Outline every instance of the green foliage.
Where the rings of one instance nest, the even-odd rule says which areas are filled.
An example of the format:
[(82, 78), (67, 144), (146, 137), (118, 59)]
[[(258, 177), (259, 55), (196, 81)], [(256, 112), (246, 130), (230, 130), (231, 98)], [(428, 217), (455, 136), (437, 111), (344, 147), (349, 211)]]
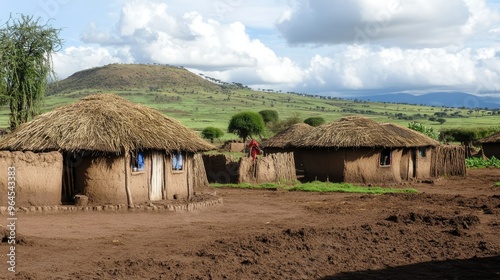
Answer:
[(408, 128), (419, 132), (433, 139), (438, 140), (439, 138), (439, 132), (433, 131), (435, 130), (431, 127), (427, 127), (417, 122), (411, 122), (408, 124)]
[(202, 130), (201, 134), (203, 138), (211, 140), (213, 142), (214, 139), (217, 139), (223, 136), (224, 134), (222, 130), (221, 129), (210, 126)]
[(347, 183), (332, 183), (326, 182), (315, 181), (307, 183), (300, 184), (289, 189), (292, 191), (299, 191), (322, 192), (334, 192), (357, 193), (384, 194), (385, 193), (418, 193), (418, 191), (414, 189), (398, 189), (375, 187), (367, 187), (357, 186)]
[(466, 166), (470, 168), (484, 168), (491, 167), (500, 168), (500, 159), (498, 159), (493, 156), (492, 157), (488, 159), (484, 159), (479, 157), (475, 157), (467, 158), (466, 161)]
[(495, 133), (498, 130), (494, 128), (454, 128), (452, 129), (442, 130), (441, 133), (442, 138), (447, 137), (453, 141), (459, 142), (465, 145), (469, 145), (478, 140), (491, 135)]
[(379, 194), (390, 193), (418, 193), (418, 191), (414, 189), (399, 189), (375, 187), (369, 187), (357, 186), (347, 183), (336, 183), (316, 181), (307, 183), (301, 183), (297, 181), (295, 182), (287, 182), (284, 184), (267, 183), (254, 185), (248, 183), (234, 184), (222, 184), (214, 183), (210, 185), (215, 188), (231, 188), (254, 189), (268, 189), (272, 190), (281, 189), (291, 191), (325, 192), (334, 192), (357, 193)]
[(493, 185), (496, 187), (500, 187), (500, 182), (497, 182)]
[(278, 121), (279, 117), (278, 112), (275, 110), (261, 110), (263, 111), (259, 111), (259, 113), (262, 117), (265, 124)]
[(306, 119), (305, 118), (304, 123), (305, 123), (311, 126), (315, 127), (321, 125), (325, 123), (325, 119), (321, 117), (310, 117)]
[(40, 19), (35, 19), (31, 16), (21, 15), (20, 19), (15, 19), (11, 18), (7, 21), (5, 26), (0, 30), (0, 100), (3, 104), (8, 103), (10, 110), (10, 128), (13, 129), (21, 124), (30, 120), (40, 112), (42, 103), (49, 78), (54, 77), (52, 61), (51, 55), (62, 48), (62, 41), (58, 38), (60, 29), (55, 29), (47, 24), (39, 24)]
[(245, 112), (241, 112), (232, 116), (228, 128), (228, 132), (237, 134), (244, 141), (246, 141), (246, 138), (253, 135), (258, 135), (264, 132), (265, 125), (261, 115), (254, 112), (247, 111)]

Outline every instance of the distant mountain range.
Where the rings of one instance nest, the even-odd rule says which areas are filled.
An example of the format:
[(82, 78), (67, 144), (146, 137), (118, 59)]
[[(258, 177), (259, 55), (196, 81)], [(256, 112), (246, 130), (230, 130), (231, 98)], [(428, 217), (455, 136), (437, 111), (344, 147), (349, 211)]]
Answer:
[(470, 94), (459, 92), (436, 92), (420, 95), (415, 95), (403, 93), (376, 95), (357, 97), (358, 100), (377, 102), (383, 102), (400, 103), (433, 106), (455, 107), (459, 108), (463, 107), (468, 108), (479, 108), (500, 109), (500, 98), (486, 97), (480, 97)]

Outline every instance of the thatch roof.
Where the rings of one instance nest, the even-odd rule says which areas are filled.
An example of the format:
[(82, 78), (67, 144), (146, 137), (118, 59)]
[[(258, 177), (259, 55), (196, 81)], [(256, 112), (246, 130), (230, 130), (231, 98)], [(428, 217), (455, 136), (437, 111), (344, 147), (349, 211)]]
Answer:
[(295, 139), (298, 139), (305, 134), (310, 131), (313, 127), (307, 124), (303, 123), (297, 123), (282, 131), (276, 134), (276, 135), (262, 143), (262, 147), (277, 148), (286, 148), (290, 142)]
[(111, 94), (99, 94), (88, 96), (72, 104), (63, 106), (41, 115), (29, 122), (24, 124), (0, 141), (0, 149), (7, 150), (16, 150), (43, 151), (56, 150), (74, 152), (87, 151), (122, 154), (129, 151), (147, 149), (163, 150), (167, 152), (171, 152), (176, 150), (192, 152), (209, 150), (215, 148), (206, 142), (193, 131), (175, 120), (164, 115), (158, 111), (142, 105), (133, 103), (121, 97)]
[(290, 145), (295, 147), (310, 148), (349, 148), (368, 147), (373, 148), (375, 147), (384, 148), (421, 147), (430, 146), (436, 146), (438, 143), (432, 139), (422, 134), (409, 132), (404, 128), (397, 126), (382, 125), (371, 119), (357, 116), (351, 116), (342, 118), (342, 119), (313, 128), (311, 131), (299, 139), (292, 140)]
[(484, 143), (500, 143), (500, 132), (498, 132), (488, 137), (486, 137), (480, 140), (479, 142)]
[(429, 146), (438, 146), (439, 142), (419, 132), (406, 127), (401, 126), (393, 123), (380, 123), (384, 128), (393, 132), (406, 139), (408, 146), (418, 147)]

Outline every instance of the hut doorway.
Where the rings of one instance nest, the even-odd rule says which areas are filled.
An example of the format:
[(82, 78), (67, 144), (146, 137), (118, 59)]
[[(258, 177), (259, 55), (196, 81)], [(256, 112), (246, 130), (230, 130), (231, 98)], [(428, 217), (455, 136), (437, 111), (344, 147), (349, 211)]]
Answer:
[(151, 158), (151, 181), (149, 195), (149, 199), (152, 201), (161, 200), (163, 199), (164, 181), (164, 158), (163, 154), (157, 152), (153, 152)]
[(63, 153), (63, 167), (62, 190), (62, 196), (61, 196), (63, 204), (67, 204), (74, 203), (74, 197), (77, 193), (75, 185), (76, 168), (82, 163), (82, 156), (75, 153)]

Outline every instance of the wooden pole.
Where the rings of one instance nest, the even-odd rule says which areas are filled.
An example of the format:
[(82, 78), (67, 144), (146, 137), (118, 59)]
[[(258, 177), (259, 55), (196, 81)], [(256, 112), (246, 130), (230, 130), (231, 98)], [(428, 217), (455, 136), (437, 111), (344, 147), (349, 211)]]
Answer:
[(125, 154), (124, 164), (125, 180), (125, 187), (127, 199), (128, 207), (130, 208), (134, 207), (130, 190), (129, 185), (129, 180), (130, 160), (130, 156), (128, 151), (126, 151)]

